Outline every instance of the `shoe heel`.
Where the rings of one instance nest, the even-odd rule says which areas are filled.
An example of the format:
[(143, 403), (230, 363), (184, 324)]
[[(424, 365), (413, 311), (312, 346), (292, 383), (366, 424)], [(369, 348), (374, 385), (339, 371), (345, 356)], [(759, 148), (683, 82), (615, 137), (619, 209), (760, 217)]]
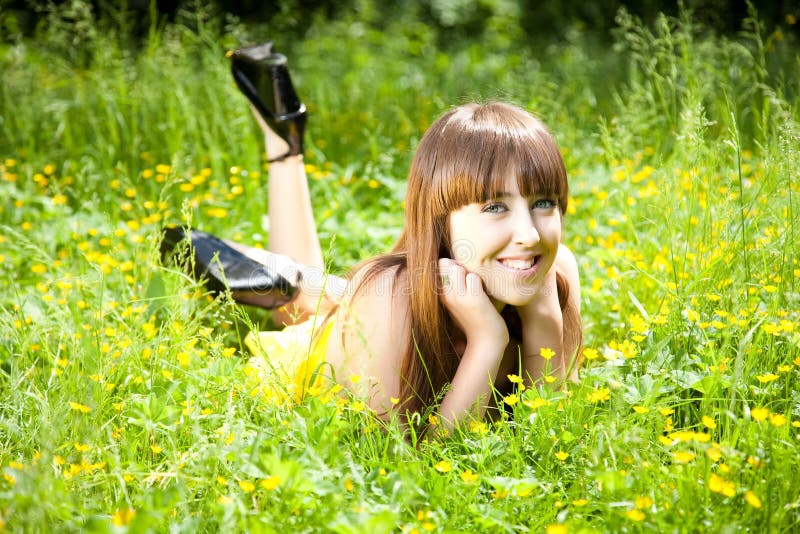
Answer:
[(288, 70), (286, 56), (273, 51), (272, 42), (235, 50), (228, 54), (232, 61), (231, 67), (233, 76), (240, 90), (249, 100), (271, 128), (290, 145), (287, 153), (270, 161), (280, 160), (289, 156), (303, 153), (303, 138), (306, 119), (306, 108), (297, 95)]

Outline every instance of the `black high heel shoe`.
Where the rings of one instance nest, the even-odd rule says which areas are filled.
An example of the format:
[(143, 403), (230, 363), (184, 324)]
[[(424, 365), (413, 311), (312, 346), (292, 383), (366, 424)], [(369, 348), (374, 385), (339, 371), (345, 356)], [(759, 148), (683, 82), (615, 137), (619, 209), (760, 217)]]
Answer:
[(303, 137), (306, 119), (306, 107), (300, 101), (294, 89), (286, 64), (287, 60), (285, 56), (274, 52), (272, 42), (268, 42), (263, 44), (234, 50), (228, 54), (232, 61), (232, 73), (237, 86), (253, 105), (269, 126), (275, 132), (289, 144), (289, 150), (285, 154), (269, 161), (279, 161), (291, 156), (303, 153)]
[(297, 287), (280, 274), (271, 270), (263, 264), (253, 260), (213, 235), (192, 229), (188, 234), (182, 227), (172, 226), (163, 229), (163, 238), (159, 249), (164, 260), (170, 256), (180, 242), (188, 239), (194, 256), (192, 275), (197, 279), (204, 279), (207, 288), (216, 294), (229, 289), (237, 301), (265, 308), (277, 308), (290, 302), (297, 293)]

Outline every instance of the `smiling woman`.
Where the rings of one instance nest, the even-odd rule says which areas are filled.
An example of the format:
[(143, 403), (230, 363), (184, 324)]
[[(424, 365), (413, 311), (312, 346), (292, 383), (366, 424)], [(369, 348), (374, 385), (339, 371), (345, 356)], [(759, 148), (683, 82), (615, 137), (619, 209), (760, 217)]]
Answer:
[(542, 349), (552, 349), (558, 356), (550, 361), (548, 371), (561, 378), (575, 374), (575, 357), (580, 342), (579, 281), (574, 256), (560, 243), (568, 196), (565, 168), (555, 141), (540, 122), (522, 109), (506, 103), (470, 104), (449, 110), (432, 125), (421, 141), (409, 172), (405, 229), (392, 253), (369, 261), (354, 271), (351, 295), (339, 311), (328, 351), (328, 360), (337, 368), (375, 378), (368, 392), (376, 410), (388, 411), (392, 397), (401, 399), (401, 405), (412, 412), (424, 409), (440, 398), (440, 413), (449, 424), (466, 416), (482, 415), (490, 403), (493, 390), (508, 387), (507, 374), (518, 373), (530, 384), (542, 380), (545, 369)]

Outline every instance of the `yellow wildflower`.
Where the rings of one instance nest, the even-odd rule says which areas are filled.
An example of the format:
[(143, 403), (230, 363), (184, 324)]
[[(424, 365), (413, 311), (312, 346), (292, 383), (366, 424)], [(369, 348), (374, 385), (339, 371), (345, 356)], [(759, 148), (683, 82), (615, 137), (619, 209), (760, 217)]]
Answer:
[(69, 402), (70, 408), (75, 411), (79, 411), (83, 413), (87, 413), (91, 412), (92, 409), (88, 406), (76, 402), (70, 401)]
[(709, 478), (708, 485), (709, 489), (713, 492), (722, 494), (728, 497), (733, 497), (735, 494), (735, 485), (731, 482), (726, 480), (718, 475), (712, 473)]
[(481, 421), (471, 421), (469, 425), (469, 429), (470, 431), (481, 435), (485, 435), (488, 431), (488, 426), (485, 422)]
[(672, 455), (676, 463), (688, 463), (692, 461), (696, 456), (695, 452), (681, 451), (677, 451)]
[(135, 510), (127, 509), (128, 508), (123, 508), (115, 511), (115, 512), (112, 516), (112, 524), (116, 527), (120, 527), (124, 526), (129, 525), (131, 521), (136, 514)]
[(779, 376), (773, 373), (766, 373), (768, 374), (761, 375), (757, 375), (756, 377), (759, 382), (763, 384), (765, 384), (776, 380), (780, 377)]
[(449, 461), (445, 460), (441, 460), (433, 466), (435, 470), (441, 473), (449, 473), (452, 469), (452, 465)]
[(592, 403), (599, 403), (604, 402), (610, 399), (610, 392), (609, 388), (602, 387), (594, 390), (587, 395), (587, 400)]
[(781, 414), (771, 414), (769, 418), (770, 424), (775, 427), (779, 427), (785, 425), (787, 422), (787, 418)]
[(599, 357), (599, 353), (596, 349), (588, 347), (583, 349), (582, 353), (584, 357), (588, 360), (594, 360), (598, 358)]
[(760, 422), (764, 421), (768, 417), (770, 413), (768, 409), (763, 407), (758, 407), (751, 410), (751, 416), (755, 421)]
[(522, 404), (533, 410), (543, 406), (547, 406), (551, 404), (548, 400), (540, 398), (533, 399), (525, 399)]
[(239, 486), (245, 493), (250, 493), (254, 491), (255, 490), (255, 486), (252, 482), (245, 480), (241, 480), (237, 482)]
[(466, 483), (470, 484), (476, 482), (480, 476), (475, 473), (473, 473), (470, 469), (466, 469), (466, 470), (462, 472), (460, 476), (462, 480)]
[(631, 509), (626, 512), (626, 516), (633, 521), (638, 522), (643, 521), (646, 517), (644, 513), (639, 510), (635, 509)]
[(264, 489), (270, 491), (276, 489), (280, 485), (281, 481), (280, 476), (272, 475), (262, 480), (261, 480), (259, 485)]
[(715, 462), (719, 461), (722, 455), (722, 451), (718, 445), (716, 445), (706, 450), (706, 454), (711, 460)]
[(755, 508), (761, 508), (762, 504), (760, 498), (753, 492), (748, 490), (745, 495), (745, 501), (751, 506)]

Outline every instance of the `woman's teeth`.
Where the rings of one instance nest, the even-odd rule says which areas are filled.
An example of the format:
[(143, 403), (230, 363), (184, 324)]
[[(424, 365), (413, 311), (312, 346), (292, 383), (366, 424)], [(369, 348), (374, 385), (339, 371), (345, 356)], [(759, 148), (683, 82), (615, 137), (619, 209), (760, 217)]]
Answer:
[(526, 270), (531, 268), (535, 262), (535, 258), (528, 260), (505, 259), (499, 260), (503, 265), (512, 269), (521, 270)]

